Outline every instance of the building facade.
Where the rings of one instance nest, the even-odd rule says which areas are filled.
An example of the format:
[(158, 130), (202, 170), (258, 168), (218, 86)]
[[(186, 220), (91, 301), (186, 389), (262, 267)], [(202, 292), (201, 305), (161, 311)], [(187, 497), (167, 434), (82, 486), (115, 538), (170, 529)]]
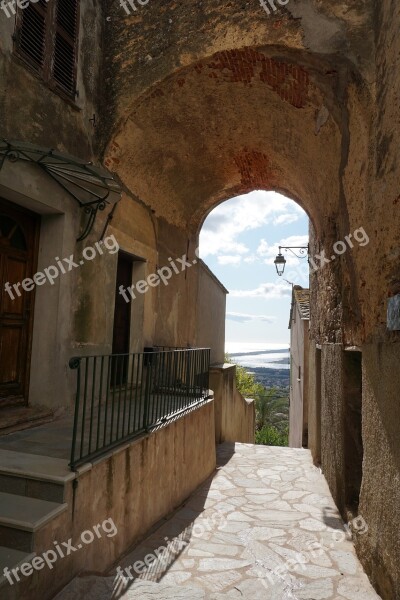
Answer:
[(290, 333), (290, 395), (289, 418), (289, 446), (296, 448), (308, 447), (308, 387), (309, 365), (308, 357), (310, 309), (309, 298), (309, 290), (303, 289), (299, 286), (294, 286), (292, 292), (292, 302), (289, 325)]

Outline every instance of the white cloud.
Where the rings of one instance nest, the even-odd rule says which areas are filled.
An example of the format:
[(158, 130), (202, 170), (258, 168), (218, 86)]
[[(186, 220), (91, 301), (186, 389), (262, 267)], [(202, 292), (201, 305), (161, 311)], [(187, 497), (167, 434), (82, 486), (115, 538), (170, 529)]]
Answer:
[(250, 264), (256, 262), (257, 258), (256, 256), (252, 255), (248, 256), (243, 259), (243, 262)]
[(242, 259), (243, 258), (239, 255), (222, 255), (218, 256), (218, 263), (221, 265), (239, 265)]
[(295, 202), (275, 192), (255, 191), (248, 194), (240, 196), (223, 203), (211, 212), (204, 224), (200, 236), (200, 254), (203, 258), (209, 255), (246, 255), (250, 249), (245, 245), (237, 241), (239, 236), (246, 231), (254, 230), (269, 224), (287, 224), (301, 218), (303, 211)]
[(230, 296), (233, 297), (263, 298), (267, 299), (287, 297), (290, 297), (292, 292), (291, 287), (287, 283), (283, 282), (276, 283), (263, 283), (258, 287), (254, 289), (250, 290), (230, 290)]
[(274, 220), (273, 224), (276, 225), (287, 225), (295, 222), (299, 220), (301, 216), (300, 214), (296, 212), (297, 213), (285, 213), (276, 217)]
[(301, 235), (299, 236), (292, 236), (282, 239), (279, 245), (284, 246), (307, 246), (309, 241), (309, 236), (307, 235)]
[[(279, 251), (279, 246), (286, 247), (307, 247), (309, 239), (307, 235), (303, 235), (301, 236), (291, 236), (283, 239), (278, 243), (270, 245), (268, 243), (265, 239), (262, 239), (257, 249), (257, 254), (264, 259), (265, 264), (271, 264)], [(302, 259), (297, 258), (290, 250), (281, 250), (289, 266), (296, 266), (300, 264)], [(300, 254), (298, 250), (293, 250), (298, 254)]]
[(232, 312), (228, 312), (226, 315), (227, 319), (238, 322), (243, 323), (254, 321), (259, 321), (273, 323), (277, 318), (273, 316), (261, 315), (257, 315), (242, 313)]
[(268, 254), (271, 248), (276, 248), (276, 246), (269, 246), (268, 242), (263, 238), (262, 238), (257, 249), (257, 254), (261, 256), (264, 256)]

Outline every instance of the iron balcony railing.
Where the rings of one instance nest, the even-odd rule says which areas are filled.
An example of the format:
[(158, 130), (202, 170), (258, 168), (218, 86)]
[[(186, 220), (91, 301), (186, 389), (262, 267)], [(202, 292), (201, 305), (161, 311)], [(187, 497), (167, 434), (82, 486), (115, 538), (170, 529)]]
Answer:
[(70, 467), (73, 471), (80, 465), (98, 457), (104, 453), (141, 434), (148, 432), (172, 418), (204, 401), (209, 398), (209, 381), (210, 349), (161, 350), (148, 348), (144, 353), (77, 357), (72, 358), (69, 363), (70, 368), (77, 371), (76, 395)]

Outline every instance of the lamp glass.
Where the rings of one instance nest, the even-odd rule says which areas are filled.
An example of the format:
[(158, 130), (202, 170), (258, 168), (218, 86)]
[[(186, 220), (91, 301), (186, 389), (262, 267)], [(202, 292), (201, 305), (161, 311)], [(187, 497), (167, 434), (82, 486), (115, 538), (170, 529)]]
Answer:
[(278, 275), (281, 276), (283, 275), (286, 263), (286, 260), (284, 256), (280, 253), (279, 253), (276, 258), (274, 262), (276, 269)]

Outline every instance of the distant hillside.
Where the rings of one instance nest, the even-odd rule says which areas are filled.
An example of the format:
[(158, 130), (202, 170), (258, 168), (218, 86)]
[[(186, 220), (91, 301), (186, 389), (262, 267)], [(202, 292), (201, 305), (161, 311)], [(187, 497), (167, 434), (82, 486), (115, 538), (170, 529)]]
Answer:
[(290, 373), (289, 369), (272, 369), (261, 367), (248, 367), (244, 366), (247, 372), (253, 373), (257, 381), (263, 385), (267, 388), (273, 387), (276, 388), (282, 388), (288, 392), (290, 383)]

